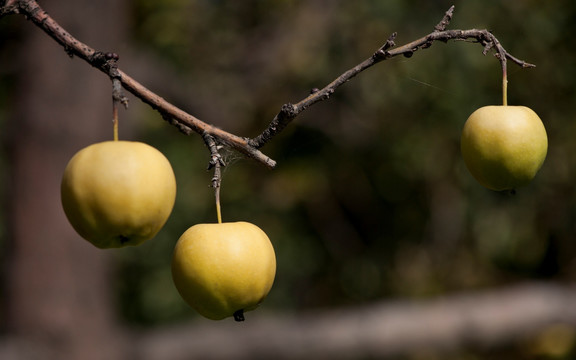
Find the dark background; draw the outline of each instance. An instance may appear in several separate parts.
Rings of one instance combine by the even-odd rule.
[[[69,2],[45,1],[40,4],[72,34],[98,50],[118,52],[120,68],[169,101],[209,123],[244,137],[260,134],[284,103],[300,101],[313,87],[323,87],[340,74],[370,56],[395,31],[399,46],[429,33],[453,2],[457,6],[449,29],[489,28],[511,54],[538,66],[528,70],[509,63],[508,103],[530,107],[542,118],[549,136],[548,158],[534,181],[514,195],[484,189],[468,174],[459,152],[459,135],[467,116],[480,106],[502,103],[500,63],[490,54],[482,56],[482,45],[466,42],[437,43],[410,58],[398,57],[377,65],[338,89],[330,99],[313,106],[261,150],[279,163],[272,171],[233,152],[225,152],[226,164],[222,187],[223,221],[250,221],[267,232],[275,247],[278,263],[276,283],[260,310],[247,314],[247,319],[273,313],[292,314],[394,300],[428,299],[453,293],[482,290],[532,281],[571,284],[576,276],[576,238],[574,109],[576,68],[573,35],[576,25],[576,4],[571,1],[321,1],[235,1],[137,1]],[[67,255],[77,260],[48,276],[63,288],[50,287],[57,295],[79,281],[93,290],[108,322],[132,329],[148,329],[202,321],[179,297],[171,281],[169,265],[172,249],[180,234],[196,223],[217,221],[209,172],[205,171],[210,156],[199,136],[184,136],[132,96],[129,110],[121,111],[120,138],[147,142],[162,151],[172,162],[178,181],[178,195],[172,217],[156,238],[139,247],[102,252],[86,244],[68,228],[59,207],[59,179],[68,159],[80,148],[112,137],[109,79],[78,59],[70,60],[58,45],[22,17],[11,16],[0,19],[0,138],[4,145],[0,179],[5,190],[0,235],[5,278],[0,304],[5,307],[5,334],[24,332],[42,316],[19,321],[18,309],[27,298],[30,310],[52,306],[31,289],[39,271],[27,249],[45,246],[35,254],[49,271]],[[541,358],[523,351],[523,344],[513,343],[501,350],[508,359]],[[39,224],[48,212],[59,218],[59,229],[47,235]],[[484,358],[473,350],[462,349],[454,359]],[[59,154],[47,162],[39,155],[57,147]],[[71,296],[82,315],[85,303]],[[566,352],[557,357],[540,357],[569,359],[576,354]],[[44,219],[46,229],[54,229],[53,220]],[[39,186],[38,196],[26,186]],[[75,280],[64,280],[73,272]]]

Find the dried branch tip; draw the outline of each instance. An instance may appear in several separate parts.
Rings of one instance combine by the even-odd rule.
[[[436,32],[444,31],[447,27],[452,19],[455,7],[453,4],[446,12],[443,18],[434,28]]]
[[[379,49],[385,51],[396,45],[395,42],[395,40],[397,36],[397,32],[393,32],[389,37],[384,45]]]
[[[397,32],[393,32],[389,37],[383,46],[382,46],[374,53],[373,58],[377,60],[381,60],[386,59],[389,55],[389,54],[387,50],[395,46],[395,41],[394,41],[397,35]]]

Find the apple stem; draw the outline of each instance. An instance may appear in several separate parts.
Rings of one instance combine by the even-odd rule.
[[[508,82],[506,72],[504,72],[503,75],[502,85],[503,97],[503,106],[507,106],[508,105],[507,96],[507,92]]]
[[[500,51],[498,56],[500,60],[502,69],[502,100],[503,106],[507,106],[508,105],[507,92],[508,85],[507,74],[507,64],[506,55],[501,51]]]
[[[118,134],[118,122],[119,124],[118,117],[118,109],[117,102],[115,101],[113,101],[113,139],[114,141],[118,141],[119,137]]]
[[[220,201],[220,186],[216,186],[218,187],[215,187],[215,193],[216,207],[218,223],[221,224],[222,222],[221,208]]]

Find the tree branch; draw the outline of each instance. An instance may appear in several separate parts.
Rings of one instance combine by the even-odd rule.
[[[472,29],[468,30],[445,30],[453,16],[454,5],[445,14],[432,33],[394,49],[396,33],[392,34],[383,46],[378,49],[372,56],[344,73],[320,90],[312,91],[310,95],[295,104],[286,103],[262,133],[251,139],[235,135],[202,121],[173,105],[144,86],[118,68],[116,74],[123,87],[161,114],[163,118],[186,134],[196,133],[200,135],[208,134],[218,140],[218,143],[228,146],[270,168],[275,168],[276,162],[258,150],[280,133],[302,112],[316,103],[328,99],[341,86],[362,72],[378,63],[400,55],[411,57],[416,51],[430,47],[436,41],[448,42],[450,40],[474,40],[484,47],[484,54],[494,50],[505,72],[507,58],[523,68],[536,66],[513,56],[506,51],[495,36],[487,30]],[[95,50],[76,39],[51,18],[34,0],[0,0],[0,16],[19,13],[25,16],[60,44],[70,56],[76,55],[110,76],[110,65],[104,53]]]
[[[217,138],[223,143],[241,153],[261,163],[270,168],[274,167],[276,163],[257,149],[253,148],[246,139],[227,132],[212,125],[206,123],[171,104],[144,86],[121,70],[117,68],[117,76],[124,88],[157,111],[167,120],[185,134],[195,132],[201,135],[207,133]],[[0,14],[21,14],[38,26],[62,46],[70,56],[77,56],[86,61],[94,67],[110,76],[110,63],[103,52],[97,51],[73,37],[42,9],[35,0],[8,0],[5,6],[0,9]]]
[[[453,14],[455,7],[453,4],[445,14],[443,18],[434,28],[436,32],[444,31],[449,24],[453,16]]]
[[[384,45],[369,58],[344,73],[322,89],[311,93],[308,97],[295,104],[285,104],[267,128],[258,136],[250,140],[249,144],[256,148],[260,148],[283,130],[293,120],[302,112],[317,102],[328,99],[338,88],[362,72],[378,63],[400,55],[410,58],[417,50],[429,48],[435,41],[447,42],[451,40],[474,40],[484,46],[485,55],[491,50],[496,50],[496,55],[505,70],[506,58],[525,68],[536,66],[518,59],[507,52],[493,34],[485,29],[455,30],[444,30],[453,16],[454,5],[446,13],[441,22],[437,25],[432,33],[399,47],[389,50],[394,44],[396,33],[392,34]]]

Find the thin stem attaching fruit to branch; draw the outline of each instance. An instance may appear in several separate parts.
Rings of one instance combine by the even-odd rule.
[[[507,97],[507,93],[508,83],[506,70],[504,68],[503,73],[502,82],[502,86],[503,106],[507,106],[508,104]]]
[[[499,57],[501,62],[502,72],[502,100],[503,106],[507,106],[508,105],[507,94],[508,85],[507,72],[507,62],[506,57],[499,53],[500,55]]]
[[[527,64],[509,55],[506,51],[501,45],[499,41],[494,37],[492,42],[485,45],[484,55],[492,48],[496,49],[495,57],[499,60],[501,64],[502,76],[502,100],[503,106],[507,106],[507,89],[508,85],[507,74],[507,60],[508,58],[524,67],[529,66],[534,66],[536,65]]]
[[[221,187],[222,175],[221,168],[227,165],[218,151],[222,148],[217,143],[213,136],[206,132],[202,134],[203,139],[211,154],[211,158],[208,166],[208,170],[214,169],[214,173],[213,177],[211,181],[211,185],[214,189],[217,218],[219,224],[222,223],[221,207],[220,202],[220,191]]]
[[[119,138],[119,123],[118,108],[121,103],[126,109],[128,106],[128,98],[123,94],[121,81],[120,80],[120,75],[118,71],[117,61],[119,60],[119,56],[115,53],[106,53],[105,56],[109,70],[109,76],[112,80],[113,89],[112,90],[113,114],[113,140],[118,142]]]
[[[119,139],[119,134],[118,127],[119,129],[118,123],[119,125],[118,112],[118,107],[116,102],[114,100],[113,103],[113,141],[118,141]]]
[[[295,104],[289,103],[285,104],[262,133],[251,139],[232,134],[202,121],[171,104],[117,68],[118,78],[124,88],[157,111],[170,123],[186,134],[197,133],[201,135],[205,133],[209,134],[221,144],[231,148],[271,168],[275,168],[276,162],[265,155],[259,150],[275,136],[283,131],[300,113],[316,103],[327,99],[342,85],[360,73],[378,63],[400,55],[409,58],[418,50],[429,48],[436,41],[447,42],[451,40],[472,40],[484,46],[484,54],[495,49],[496,57],[501,61],[505,75],[506,60],[509,60],[524,68],[536,66],[513,56],[506,51],[495,36],[487,30],[474,29],[466,30],[446,30],[453,16],[454,5],[445,14],[440,22],[434,28],[434,32],[399,47],[395,47],[396,33],[392,34],[385,43],[370,57],[341,75],[322,89],[312,91],[310,95]],[[93,49],[76,39],[51,18],[34,0],[4,0],[4,6],[0,6],[0,17],[9,14],[22,14],[42,29],[62,46],[70,56],[76,55],[105,73],[109,73],[109,66],[104,54]]]

